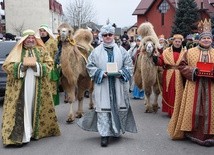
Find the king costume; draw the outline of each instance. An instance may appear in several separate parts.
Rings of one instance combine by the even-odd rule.
[[[153,57],[154,63],[159,66],[163,66],[164,70],[163,71],[163,78],[162,84],[163,82],[162,97],[162,111],[167,113],[169,117],[171,117],[173,113],[174,109],[174,106],[177,102],[180,103],[182,98],[181,97],[183,93],[184,87],[184,83],[185,83],[181,74],[178,68],[179,65],[183,57],[187,50],[181,46],[177,48],[173,45],[164,50],[160,57]],[[179,34],[175,34],[173,37],[173,40],[176,39],[183,41],[183,36]]]
[[[109,44],[104,42],[94,49],[88,58],[87,69],[90,76],[94,82],[94,96],[95,110],[88,113],[82,118],[78,121],[78,125],[85,130],[98,132],[103,137],[110,137],[108,136],[118,137],[126,131],[134,133],[138,132],[137,131],[135,121],[133,116],[130,104],[129,91],[129,84],[128,82],[132,75],[133,66],[131,58],[128,53],[123,47],[118,47],[114,40]],[[119,71],[119,75],[103,77],[107,70],[107,63],[112,62],[117,63]],[[107,33],[114,34],[114,30],[112,26],[106,24],[101,30],[102,35]],[[102,140],[101,143],[102,146]]]
[[[174,112],[168,126],[168,133],[172,139],[180,139],[187,138],[196,143],[201,145],[210,146],[214,146],[214,96],[213,98],[214,91],[214,77],[202,76],[198,75],[200,70],[197,65],[198,62],[205,63],[214,63],[214,50],[211,46],[212,40],[212,36],[211,32],[203,32],[200,34],[199,45],[196,47],[189,49],[185,55],[179,66],[179,69],[184,77],[186,78],[186,82],[181,103],[176,105],[174,110],[178,112]],[[204,27],[208,23],[205,19]],[[211,73],[213,72],[213,69],[210,69]]]
[[[46,49],[49,53],[52,59],[54,60],[57,52],[58,51],[57,42],[53,33],[52,33],[50,28],[46,24],[42,24],[39,29],[39,31],[44,30],[47,32],[47,36],[43,37],[42,38],[41,33],[39,37],[42,39],[42,40],[45,45]],[[54,105],[59,105],[60,101],[59,96],[59,80],[60,72],[58,68],[57,69],[57,64],[54,64],[54,66],[50,73],[50,77],[52,89],[52,93],[54,101]]]
[[[56,136],[60,135],[60,130],[57,122],[52,95],[50,89],[50,82],[48,78],[48,75],[51,70],[53,66],[53,61],[49,55],[49,53],[45,51],[44,45],[40,39],[36,38],[35,39],[37,43],[34,47],[28,48],[25,47],[23,42],[30,36],[35,36],[35,32],[31,30],[27,30],[23,32],[23,36],[21,39],[10,53],[3,64],[3,68],[7,74],[7,80],[5,98],[3,107],[2,134],[3,145],[8,145],[12,144],[19,145],[30,142],[31,138],[38,139],[49,136]],[[31,57],[36,59],[36,63],[35,70],[30,67],[23,71],[22,66],[24,57]]]

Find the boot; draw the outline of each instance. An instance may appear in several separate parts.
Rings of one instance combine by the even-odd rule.
[[[101,146],[103,147],[107,147],[109,141],[109,137],[101,137]]]

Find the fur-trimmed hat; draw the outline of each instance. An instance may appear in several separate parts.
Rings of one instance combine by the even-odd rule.
[[[174,39],[172,40],[176,39],[180,39],[182,42],[184,39],[184,37],[180,34],[174,34],[172,38]]]

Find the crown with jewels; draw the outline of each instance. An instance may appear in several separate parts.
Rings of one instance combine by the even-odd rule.
[[[198,25],[198,30],[200,34],[200,38],[204,36],[208,36],[212,37],[211,28],[211,19],[208,20],[205,18],[204,22],[201,20]]]

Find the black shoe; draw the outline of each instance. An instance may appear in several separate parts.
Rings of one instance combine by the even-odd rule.
[[[22,148],[23,146],[29,144],[27,143],[24,143],[20,144],[13,144],[3,145],[7,148]]]
[[[89,91],[87,89],[84,94],[84,97],[89,98]]]
[[[107,147],[109,139],[109,137],[101,137],[101,146],[103,147]]]

